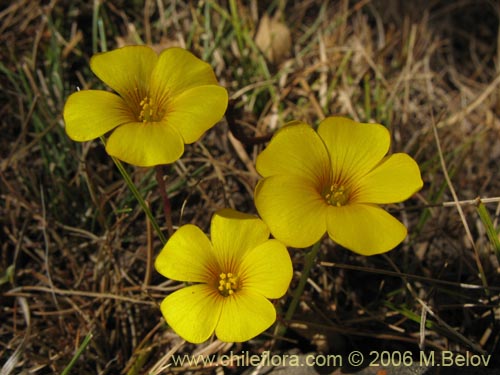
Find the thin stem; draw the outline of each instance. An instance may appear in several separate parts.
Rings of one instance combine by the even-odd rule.
[[[146,271],[144,277],[143,284],[143,288],[146,290],[151,280],[151,277],[153,269],[153,247],[152,232],[151,223],[149,220],[146,222],[147,244],[147,252]]]
[[[288,321],[291,320],[297,308],[305,287],[307,283],[307,280],[320,248],[321,240],[313,245],[309,251],[304,257],[304,267],[298,285],[294,291],[293,294],[292,300],[286,312],[284,317],[284,321]],[[283,336],[286,332],[286,327],[282,323],[278,323],[277,328],[276,326],[275,334],[279,336]]]
[[[146,202],[137,189],[129,175],[125,169],[123,165],[119,160],[112,156],[111,157],[119,171],[130,190],[140,205],[142,209],[150,221],[162,244],[165,244],[167,241],[154,217],[151,212]],[[100,137],[104,144],[105,142],[104,137]]]
[[[94,0],[93,7],[92,28],[92,51],[94,54],[98,52],[98,27],[99,7],[100,3],[98,0]]]
[[[457,204],[456,205],[457,210],[463,224],[466,235],[475,254],[475,259],[479,274],[481,280],[485,288],[486,295],[490,295],[488,286],[488,282],[481,261],[478,248],[474,240],[464,213],[461,205]],[[438,154],[440,161],[442,170],[449,189],[454,201],[457,202],[459,201],[456,191],[452,183],[448,173],[448,169],[442,152],[437,126],[434,121],[433,115],[431,111],[431,123]]]
[[[66,375],[70,373],[71,369],[88,345],[93,337],[93,334],[91,330],[86,336],[74,355],[70,361],[70,362],[65,368],[61,374],[62,375]]]
[[[155,169],[156,173],[156,178],[158,185],[159,191],[163,201],[163,206],[169,237],[173,235],[173,227],[171,211],[171,204],[167,193],[165,181],[163,177],[163,169],[161,165],[157,165]]]
[[[304,268],[302,272],[300,280],[298,285],[294,292],[293,298],[287,311],[284,318],[286,321],[292,318],[298,305],[299,301],[307,282],[310,272],[320,248],[321,241],[319,241],[313,245],[310,251],[305,255],[304,260]]]

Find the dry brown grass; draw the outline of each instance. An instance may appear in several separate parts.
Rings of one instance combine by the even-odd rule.
[[[446,350],[491,354],[500,351],[499,264],[474,204],[464,204],[462,218],[453,200],[447,174],[459,200],[500,197],[500,7],[493,2],[401,1],[276,1],[268,5],[239,1],[235,12],[227,2],[106,1],[94,14],[95,4],[85,2],[16,0],[0,7],[0,127],[0,223],[0,283],[1,300],[0,355],[3,373],[61,374],[88,333],[93,337],[71,371],[80,374],[158,373],[172,355],[272,350],[276,353],[292,351],[346,354],[352,350]],[[344,115],[358,120],[384,123],[393,133],[392,151],[406,151],[420,163],[425,187],[410,201],[388,208],[410,228],[407,241],[387,255],[365,258],[325,242],[285,339],[272,340],[272,330],[245,344],[222,344],[216,341],[197,346],[183,343],[163,322],[157,303],[177,285],[151,270],[151,258],[162,246],[99,142],[76,144],[67,139],[60,114],[66,98],[77,86],[86,88],[100,85],[87,66],[89,57],[105,38],[109,49],[121,44],[141,41],[161,47],[183,45],[211,63],[232,98],[231,133],[226,119],[207,133],[201,141],[187,148],[184,158],[168,168],[168,183],[175,227],[191,222],[207,230],[211,214],[224,206],[255,213],[251,194],[258,176],[254,168],[255,157],[264,146],[265,137],[288,120],[299,119],[314,124],[327,115]],[[289,28],[292,43],[289,56],[274,64],[265,60],[252,41],[264,13],[276,17]],[[131,167],[127,168],[160,223],[164,221],[153,172]],[[290,249],[296,268],[294,287],[302,269],[303,250]],[[498,234],[500,205],[494,202],[487,205]],[[171,372],[213,373],[214,369],[169,368]],[[290,293],[276,304],[283,311],[290,300]],[[225,373],[239,373],[244,369],[225,367]],[[500,356],[490,360],[498,368]]]

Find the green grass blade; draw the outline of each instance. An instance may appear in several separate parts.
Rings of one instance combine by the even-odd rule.
[[[65,375],[69,374],[71,369],[74,365],[80,356],[86,348],[90,342],[90,341],[93,337],[93,336],[92,332],[89,332],[86,336],[69,363],[65,368],[61,374],[61,375]]]
[[[482,222],[485,227],[487,235],[493,247],[496,257],[500,263],[500,240],[497,232],[494,227],[493,223],[489,214],[484,204],[480,200],[476,209]]]

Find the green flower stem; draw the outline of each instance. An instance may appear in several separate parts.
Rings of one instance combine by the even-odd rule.
[[[150,221],[162,244],[165,244],[167,241],[154,217],[151,212],[146,202],[137,189],[123,165],[119,160],[112,156],[111,157],[119,171],[130,190],[140,205],[146,215]],[[101,137],[101,141],[105,144],[105,140],[104,137]]]
[[[98,0],[94,0],[93,6],[92,27],[92,50],[94,54],[98,52],[98,29],[99,9],[100,3]]]
[[[305,255],[304,260],[304,266],[299,283],[293,294],[293,298],[287,311],[284,318],[286,321],[290,320],[293,316],[298,305],[299,301],[307,282],[310,272],[320,248],[321,241],[319,241],[312,246],[310,251]]]
[[[171,211],[171,206],[170,201],[168,197],[165,181],[163,177],[164,177],[163,169],[161,165],[155,167],[156,174],[156,178],[158,185],[159,191],[163,201],[163,205],[165,218],[167,226],[169,237],[173,235],[173,227]]]
[[[284,319],[285,322],[289,321],[293,316],[297,308],[305,287],[312,267],[314,263],[320,248],[321,240],[313,245],[309,251],[304,257],[304,267],[297,288],[294,290],[292,300],[285,314]],[[279,336],[283,336],[286,332],[286,327],[279,322],[275,332]]]
[[[144,199],[139,192],[125,169],[120,161],[114,157],[112,157],[114,162],[132,193],[149,219],[155,231],[163,244],[165,244],[167,241]]]

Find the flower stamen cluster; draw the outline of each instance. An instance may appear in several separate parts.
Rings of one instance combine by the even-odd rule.
[[[221,273],[219,276],[219,280],[218,289],[221,295],[225,297],[227,297],[234,294],[234,293],[238,288],[238,276],[234,275],[232,274],[234,273]]]
[[[139,116],[139,120],[143,122],[142,123],[159,121],[160,117],[156,113],[158,109],[152,99],[146,96],[140,103],[141,110]]]
[[[349,195],[349,190],[343,185],[336,184],[332,184],[327,191],[323,195],[327,203],[332,206],[336,207],[340,207],[346,205],[349,201],[350,196]]]

